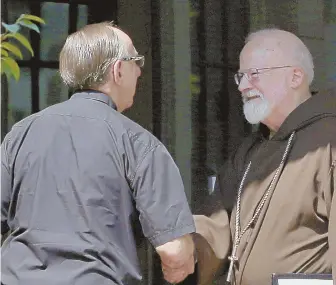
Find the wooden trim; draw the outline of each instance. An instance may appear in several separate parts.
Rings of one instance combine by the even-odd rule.
[[[192,181],[198,185],[193,192],[192,197],[192,206],[194,209],[197,205],[196,200],[202,198],[207,193],[202,189],[207,189],[207,154],[208,156],[207,147],[207,118],[208,114],[207,107],[207,94],[208,90],[207,85],[207,64],[199,64],[200,92],[195,103],[196,113],[196,122],[193,122],[193,129],[195,129],[193,140],[194,139],[197,146],[197,150],[193,151],[192,160]],[[206,14],[205,12],[206,0],[199,0],[199,15],[197,19],[196,30],[197,28],[197,39],[199,44],[198,49],[198,63],[206,63],[207,42],[206,41]]]
[[[78,5],[79,4],[83,4],[92,5],[97,4],[97,1],[93,0],[52,0],[48,1],[44,0],[29,0],[29,3],[42,3],[44,2],[57,3],[74,4]],[[104,4],[105,6],[105,3]]]
[[[222,59],[222,63],[225,67],[222,70],[222,84],[220,93],[221,95],[218,99],[218,103],[220,107],[220,112],[219,110],[217,114],[220,119],[222,128],[227,130],[222,134],[223,143],[221,146],[220,153],[222,160],[226,159],[228,155],[229,137],[230,139],[229,129],[230,119],[229,115],[230,111],[230,98],[228,80],[230,67],[228,63],[229,62],[228,53],[229,34],[228,30],[229,24],[228,20],[229,18],[229,4],[222,2],[222,21],[221,25],[222,35],[222,45],[221,52],[223,57]]]
[[[40,57],[40,34],[35,33],[31,32],[33,33],[30,33],[31,37],[31,44],[34,51],[34,55],[35,56],[30,59],[31,65],[30,64],[31,74],[31,101],[32,99],[31,106],[31,112],[34,113],[39,111],[39,73],[40,65],[39,67]],[[31,2],[30,5],[32,15],[41,16],[41,3],[37,2]]]
[[[152,113],[153,133],[160,141],[162,132],[161,119],[162,121],[162,87],[161,80],[162,82],[161,63],[161,45],[160,22],[160,5],[159,1],[151,1],[151,21],[152,55]]]

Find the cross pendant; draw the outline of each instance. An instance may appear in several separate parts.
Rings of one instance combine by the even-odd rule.
[[[231,261],[230,262],[229,268],[226,281],[226,284],[231,284],[233,271],[234,263],[238,261],[238,259],[235,255],[234,252],[232,255],[227,258]]]

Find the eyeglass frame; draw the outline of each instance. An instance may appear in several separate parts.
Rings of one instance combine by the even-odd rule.
[[[237,86],[239,86],[244,75],[246,75],[247,80],[251,81],[253,79],[258,78],[258,75],[262,73],[259,71],[263,71],[264,70],[265,72],[270,71],[276,69],[287,68],[292,67],[294,66],[288,65],[284,66],[267,67],[263,68],[251,68],[244,72],[240,71],[236,72],[234,75],[234,79]],[[257,77],[252,77],[255,76]]]
[[[145,62],[145,56],[143,55],[138,55],[136,56],[132,56],[124,57],[120,58],[120,60],[125,61],[135,61],[135,62],[141,69],[144,66]]]

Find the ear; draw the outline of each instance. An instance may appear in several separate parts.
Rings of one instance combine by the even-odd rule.
[[[117,85],[121,85],[123,78],[122,62],[123,61],[117,60],[113,66],[113,76],[114,80]]]
[[[296,66],[293,70],[292,76],[291,79],[290,86],[295,89],[299,87],[303,82],[305,75],[302,69],[297,67]]]

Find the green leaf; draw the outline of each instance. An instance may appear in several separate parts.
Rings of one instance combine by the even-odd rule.
[[[193,83],[199,83],[200,81],[200,77],[199,76],[195,74],[191,74],[190,77],[190,81]]]
[[[34,21],[40,23],[45,24],[45,21],[41,18],[37,16],[28,14],[21,14],[21,15],[18,20],[25,19]]]
[[[194,9],[192,3],[191,5],[191,1],[188,1],[189,11],[189,18],[197,17],[199,16],[199,12]]]
[[[4,73],[9,81],[12,75],[12,73],[10,68],[4,61],[3,63],[3,59],[1,59],[1,74],[3,74]]]
[[[26,37],[19,33],[14,33],[16,34],[9,34],[8,33],[7,38],[15,38],[17,40],[25,47],[29,50],[32,56],[34,56],[34,52],[32,48],[30,43],[29,42]]]
[[[1,42],[5,40],[8,36],[8,35],[7,31],[6,33],[2,33],[1,36]]]
[[[1,60],[1,73],[5,72],[8,78],[9,78],[9,75],[11,75],[18,81],[20,77],[20,69],[16,61],[9,57],[3,57]]]
[[[22,26],[24,26],[37,32],[38,33],[40,33],[40,30],[38,26],[30,21],[30,20],[23,19],[19,21],[18,20],[18,24]]]
[[[20,30],[20,26],[17,24],[7,24],[3,22],[2,21],[2,26],[8,31],[12,33],[16,33]]]
[[[7,50],[14,54],[16,56],[20,58],[21,59],[23,58],[22,54],[19,48],[12,44],[7,42],[3,42],[2,44],[2,48]]]
[[[8,53],[5,49],[1,48],[1,56],[7,57],[8,55]]]
[[[189,16],[190,18],[197,17],[199,16],[199,12],[194,11],[190,11],[189,14]]]

